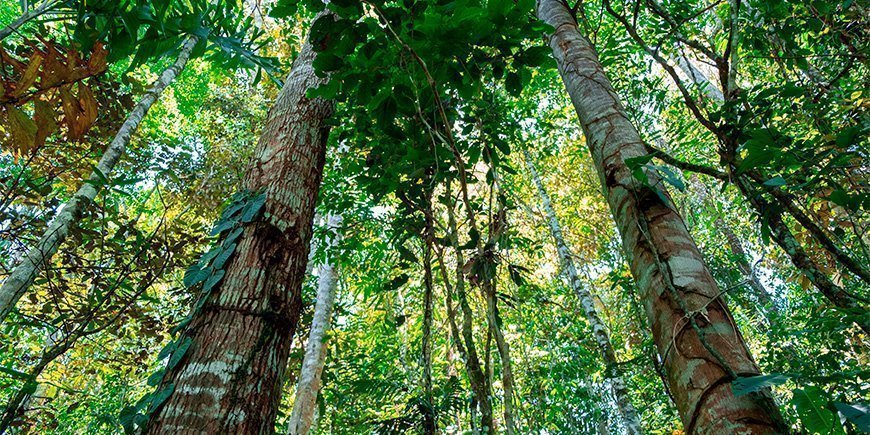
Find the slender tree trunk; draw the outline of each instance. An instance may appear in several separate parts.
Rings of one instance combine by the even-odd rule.
[[[870,284],[870,271],[854,259],[834,242],[823,229],[816,224],[797,204],[792,196],[776,185],[765,188],[779,204],[783,206],[802,226],[808,230],[814,239],[846,268],[864,281]],[[704,74],[700,71],[684,56],[680,56],[677,61],[678,65],[695,85],[701,88],[710,99],[719,104],[724,103],[724,95],[709,80]],[[759,174],[750,172],[748,176],[761,185],[767,180]],[[743,174],[738,174],[734,177],[748,177]]]
[[[25,12],[11,23],[0,30],[0,42],[31,20],[42,15],[59,3],[59,0],[47,0],[38,6]]]
[[[707,79],[706,75],[697,68],[684,54],[680,54],[676,61],[677,65],[689,79],[691,81],[698,86],[705,96],[717,104],[722,104],[720,103],[725,100],[721,90],[719,89]]]
[[[747,284],[751,287],[756,297],[764,304],[777,310],[770,294],[760,281],[757,275],[755,268],[750,264],[748,255],[743,247],[743,244],[731,226],[723,218],[718,218],[715,222],[716,226],[726,238],[729,248],[737,263],[737,266]]]
[[[725,237],[727,241],[729,249],[737,264],[738,269],[746,282],[752,290],[755,297],[770,310],[777,311],[777,308],[770,293],[764,286],[759,279],[755,268],[749,261],[749,257],[744,248],[743,243],[730,224],[724,219],[720,217],[715,220],[715,226]],[[702,203],[707,203],[709,200],[709,192],[707,188],[698,177],[696,173],[691,176],[692,183],[697,189]],[[665,145],[662,140],[659,146]]]
[[[866,333],[870,333],[870,317],[867,313],[854,298],[837,285],[819,268],[800,244],[794,237],[779,212],[774,211],[766,215],[773,239],[783,250],[798,270],[834,305],[853,314],[864,313],[863,315],[856,316],[855,321]],[[753,191],[751,185],[744,179],[739,177],[735,179],[738,187],[754,208],[762,215],[771,207],[760,195]]]
[[[561,75],[576,110],[609,204],[620,233],[633,276],[637,282],[675,401],[687,433],[709,434],[730,433],[780,433],[786,431],[786,426],[769,391],[738,397],[732,393],[731,384],[740,375],[758,375],[759,370],[748,351],[727,307],[719,296],[720,291],[682,219],[665,200],[651,186],[662,186],[654,172],[648,172],[649,186],[635,179],[624,159],[647,155],[641,138],[627,116],[600,64],[597,54],[589,41],[580,32],[576,22],[565,4],[557,0],[538,0],[537,16],[556,30],[549,40]]]
[[[166,88],[182,71],[200,38],[192,35],[186,39],[175,62],[160,74],[158,79],[140,100],[130,113],[99,161],[95,170],[68,202],[63,205],[35,246],[17,264],[0,288],[0,323],[2,323],[14,308],[17,302],[27,291],[35,279],[51,260],[72,229],[77,226],[86,208],[95,198],[106,177],[110,175],[123,154],[133,135],[148,111]]]
[[[828,299],[837,307],[852,311],[861,308],[857,300],[831,281],[797,241],[783,219],[783,212],[770,206],[753,188],[752,184],[762,185],[765,180],[758,174],[733,174],[733,180],[738,189],[760,216],[767,214],[772,237],[790,259],[796,268]],[[812,236],[820,244],[851,272],[866,282],[870,282],[870,272],[837,246],[818,225],[799,209],[791,197],[776,186],[765,188],[780,205],[786,209]],[[698,73],[689,76],[691,80],[704,89],[709,89],[711,85],[707,78],[689,63],[687,64]],[[858,324],[866,331],[870,328],[870,320],[858,320]]]
[[[268,117],[243,186],[246,191],[265,191],[266,197],[264,217],[244,225],[244,232],[233,257],[226,266],[223,280],[195,314],[183,333],[193,343],[176,367],[164,374],[164,383],[172,383],[174,389],[163,405],[154,412],[145,433],[272,433],[293,336],[301,311],[301,286],[305,276],[315,205],[322,176],[329,125],[326,121],[334,112],[334,103],[320,98],[308,99],[305,92],[327,83],[328,79],[316,76],[312,64],[316,55],[310,42],[305,42]],[[327,9],[317,17],[332,14]]]
[[[297,385],[295,400],[288,426],[288,434],[293,435],[306,435],[312,427],[317,409],[316,405],[318,393],[321,386],[321,377],[326,357],[327,346],[324,340],[330,328],[336,293],[338,276],[334,266],[327,260],[318,267],[318,289],[311,329],[309,335]],[[340,239],[339,229],[342,219],[340,215],[332,215],[328,217],[327,227],[330,233],[334,234],[334,238],[326,243],[328,247],[334,247]]]
[[[528,150],[523,149],[524,154],[529,171],[536,187],[547,218],[551,235],[554,239],[564,272],[572,289],[580,302],[606,366],[606,374],[611,383],[618,407],[628,434],[639,435],[643,433],[639,414],[631,402],[630,393],[624,380],[606,326],[599,316],[592,295],[581,280],[574,264],[573,255],[564,238],[558,219],[552,206],[550,198],[545,188]]]
[[[489,282],[484,284],[484,290],[487,306],[487,315],[492,335],[496,342],[496,346],[501,364],[501,375],[503,391],[505,431],[509,435],[518,433],[514,417],[514,406],[513,402],[514,392],[514,380],[512,368],[512,363],[509,344],[504,336],[501,326],[501,320],[497,304],[497,300],[494,280],[486,280]]]
[[[480,412],[481,432],[488,435],[496,434],[493,415],[491,397],[491,391],[488,373],[482,363],[473,339],[473,321],[474,315],[468,301],[462,268],[465,263],[459,244],[457,224],[454,211],[452,205],[447,207],[448,217],[448,225],[450,232],[450,240],[456,254],[456,290],[459,301],[459,305],[462,316],[461,332],[467,353],[466,367],[476,403]],[[446,195],[451,198],[451,192],[448,184]]]
[[[434,228],[431,210],[431,196],[427,195],[426,201],[425,222],[423,266],[424,270],[424,311],[422,333],[422,344],[423,388],[426,404],[426,408],[424,412],[423,431],[425,435],[435,435],[437,427],[432,389],[432,331],[434,304],[433,299],[434,285],[433,281],[432,262],[434,239]]]

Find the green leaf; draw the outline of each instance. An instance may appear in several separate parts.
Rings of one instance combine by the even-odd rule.
[[[801,389],[795,389],[793,392],[792,403],[795,407],[802,423],[809,433],[816,434],[840,434],[844,433],[841,425],[835,413],[826,408],[827,401],[825,392],[818,387],[811,386]]]
[[[223,232],[232,228],[233,228],[236,223],[230,220],[224,221],[219,221],[215,226],[210,233],[210,236],[214,236],[218,235]]]
[[[259,216],[264,204],[266,200],[266,194],[267,193],[263,192],[251,199],[245,206],[241,214],[241,222],[246,223],[251,222]]]
[[[858,430],[866,433],[870,433],[870,406],[864,403],[857,403],[849,404],[841,402],[834,402],[834,405],[839,412],[851,422],[855,425]]]
[[[287,18],[297,13],[298,7],[298,0],[278,0],[273,7],[269,13],[269,16],[273,18],[280,19]]]
[[[168,356],[174,351],[178,344],[177,340],[172,340],[164,346],[161,350],[158,355],[158,360],[162,360]]]
[[[208,278],[203,286],[203,294],[209,294],[213,287],[219,283],[225,274],[225,270],[218,270]]]
[[[136,408],[128,405],[123,408],[120,412],[118,418],[119,423],[121,424],[124,430],[125,434],[131,434],[135,432],[135,423],[134,425],[135,418],[138,412]]]
[[[786,185],[786,181],[783,177],[779,176],[777,176],[768,180],[763,183],[765,186],[772,187],[777,187]]]
[[[149,408],[148,414],[153,414],[159,407],[165,403],[174,391],[175,387],[173,383],[169,383],[162,389],[153,395]]]
[[[519,96],[522,90],[522,87],[519,75],[515,72],[512,71],[507,73],[505,80],[505,87],[509,94],[513,96]]]
[[[237,227],[225,237],[222,243],[223,247],[233,243],[242,235],[243,231],[242,227]]]
[[[170,371],[174,369],[182,360],[185,356],[191,345],[194,340],[190,337],[184,337],[176,348],[169,360],[166,367],[165,371]]]
[[[768,375],[746,376],[747,377],[742,376],[732,382],[732,391],[735,396],[742,396],[765,388],[783,384],[790,379],[789,375],[778,373],[773,373]]]
[[[210,274],[209,270],[200,268],[197,264],[188,269],[185,273],[183,280],[183,284],[187,287],[191,287],[199,283],[204,281],[208,278]]]
[[[521,62],[524,65],[529,67],[536,68],[545,65],[555,64],[552,55],[551,49],[547,46],[534,46],[528,48],[517,56],[517,61]]]
[[[233,254],[237,246],[234,242],[228,246],[220,248],[223,249],[218,256],[216,256],[212,264],[212,267],[217,270],[223,269],[223,267],[227,261]]]
[[[419,262],[418,258],[414,254],[414,253],[404,246],[400,244],[396,246],[400,257],[401,258],[408,261],[413,263],[417,263]]]
[[[395,290],[407,283],[409,279],[409,275],[403,274],[396,277],[389,282],[383,288],[388,291]]]
[[[165,371],[166,370],[161,369],[151,374],[147,380],[147,385],[152,387],[156,387],[162,381]]]

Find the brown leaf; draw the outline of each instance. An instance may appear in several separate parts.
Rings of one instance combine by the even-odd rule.
[[[64,117],[64,122],[69,126],[69,133],[68,135],[71,140],[76,140],[82,135],[75,127],[77,120],[81,114],[81,110],[78,99],[71,93],[70,86],[65,86],[60,89],[60,93]]]
[[[78,85],[79,89],[79,93],[78,97],[82,111],[82,116],[80,120],[82,126],[85,132],[92,126],[96,119],[98,114],[98,103],[91,89],[87,86],[80,82]]]
[[[27,154],[34,146],[37,128],[35,122],[21,110],[13,106],[7,106],[6,109],[9,131],[12,141],[10,148],[10,152],[16,157]]]
[[[40,53],[37,52],[32,55],[28,65],[19,79],[15,86],[15,90],[12,95],[15,97],[19,97],[32,86],[38,77],[39,69],[43,62],[44,58]]]
[[[91,74],[96,74],[101,73],[107,69],[107,58],[108,52],[102,43],[98,41],[95,44],[88,62],[88,68]]]
[[[35,114],[34,118],[37,127],[34,144],[35,147],[39,147],[43,145],[48,137],[53,133],[58,130],[58,125],[56,121],[56,114],[53,107],[47,102],[43,100],[35,100]]]

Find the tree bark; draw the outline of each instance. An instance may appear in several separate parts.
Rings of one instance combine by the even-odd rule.
[[[632,273],[637,282],[675,401],[687,433],[709,434],[728,433],[780,433],[786,430],[785,424],[769,391],[738,397],[732,393],[731,385],[738,375],[758,375],[759,370],[748,351],[727,307],[720,297],[720,291],[681,217],[661,195],[666,197],[667,192],[654,190],[653,186],[662,186],[654,172],[648,172],[649,184],[642,184],[635,179],[624,159],[647,155],[645,147],[603,71],[594,48],[582,34],[566,5],[558,0],[538,0],[537,16],[556,30],[549,40],[558,68],[578,115],[608,202],[620,232]]]
[[[307,435],[314,423],[318,392],[321,386],[321,377],[325,361],[327,348],[324,340],[330,328],[336,293],[338,276],[334,266],[327,260],[318,267],[318,288],[311,328],[308,339],[297,386],[294,404],[288,426],[288,434],[293,435]],[[340,239],[339,229],[342,219],[340,215],[332,215],[328,217],[327,227],[329,232],[334,234],[334,238],[327,242],[327,247],[334,247]]]
[[[638,435],[643,434],[640,416],[630,400],[630,393],[625,382],[605,324],[600,318],[595,305],[593,296],[581,280],[575,266],[572,253],[563,236],[562,230],[548,194],[528,150],[523,149],[524,156],[531,176],[536,188],[546,215],[551,235],[555,242],[563,270],[572,289],[580,302],[606,366],[606,375],[610,381],[627,434]]]
[[[173,383],[174,390],[161,407],[152,414],[146,433],[227,433],[242,434],[272,433],[292,340],[302,308],[301,286],[304,279],[316,201],[323,170],[329,126],[326,121],[334,112],[334,102],[319,98],[308,99],[305,92],[329,82],[315,74],[312,63],[316,55],[310,41],[304,44],[268,117],[243,186],[246,191],[264,191],[266,196],[264,217],[244,225],[244,232],[233,257],[225,268],[224,279],[195,314],[183,333],[193,343],[179,364],[165,374],[164,383]],[[326,9],[318,17],[332,14]]]
[[[142,120],[161,94],[175,79],[184,68],[195,46],[200,40],[199,36],[191,35],[184,42],[176,60],[172,65],[162,72],[158,79],[139,101],[130,113],[115,136],[86,182],[78,190],[68,202],[64,204],[35,246],[31,248],[14,268],[0,288],[0,323],[2,323],[14,308],[17,302],[27,291],[35,279],[50,261],[72,229],[77,226],[87,206],[93,201],[101,187],[120,159]]]

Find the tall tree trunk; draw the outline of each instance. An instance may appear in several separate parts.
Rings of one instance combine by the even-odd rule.
[[[288,426],[288,434],[293,435],[306,435],[311,428],[315,418],[316,405],[318,393],[321,386],[321,377],[325,362],[327,346],[324,342],[326,335],[330,328],[336,293],[338,276],[334,266],[327,260],[318,267],[318,288],[311,328],[308,339],[297,386],[294,404]],[[342,219],[340,215],[330,215],[327,221],[327,229],[334,237],[327,243],[327,247],[334,247],[340,239],[340,227]]]
[[[323,170],[329,126],[326,121],[334,112],[334,103],[320,98],[310,99],[305,96],[307,91],[325,84],[329,80],[315,75],[312,63],[316,55],[310,42],[305,42],[268,117],[243,186],[246,191],[263,191],[266,196],[264,217],[244,225],[244,232],[233,257],[226,266],[223,281],[210,294],[201,309],[195,312],[184,333],[192,343],[182,360],[164,376],[164,383],[172,383],[174,389],[162,406],[152,414],[146,433],[272,433],[293,336],[301,311],[301,289],[307,263],[314,211]],[[332,14],[326,9],[317,18]]]
[[[749,256],[745,250],[742,242],[740,238],[735,232],[732,226],[724,219],[720,217],[715,220],[715,227],[724,235],[731,253],[744,280],[751,289],[755,298],[764,305],[766,309],[777,311],[777,308],[770,293],[764,286],[759,279],[755,268],[749,261]],[[705,204],[710,201],[709,192],[703,181],[698,178],[697,174],[693,174],[690,178],[693,184],[697,189],[701,202]],[[664,144],[663,140],[658,144],[661,148]]]
[[[505,433],[511,435],[517,433],[516,423],[514,417],[514,407],[513,403],[514,393],[514,380],[512,368],[512,363],[509,344],[504,336],[501,324],[501,320],[497,304],[496,288],[494,278],[484,283],[483,288],[485,294],[487,306],[487,313],[489,328],[496,342],[496,346],[501,364],[501,373],[504,407],[503,411],[505,422]]]
[[[423,432],[427,435],[435,435],[437,427],[432,389],[432,331],[434,304],[433,300],[434,284],[433,280],[432,263],[434,240],[434,231],[433,218],[431,212],[431,194],[427,194],[426,201],[424,239],[423,253],[424,283],[424,301],[423,308],[424,312],[422,330],[422,347],[423,389],[426,405],[423,415]]]
[[[77,226],[86,208],[95,198],[106,177],[110,175],[123,154],[131,138],[148,111],[166,88],[184,68],[192,51],[201,38],[191,35],[184,42],[176,60],[172,65],[162,72],[158,79],[139,101],[130,113],[115,136],[86,182],[78,190],[67,203],[63,205],[35,246],[29,250],[12,271],[0,288],[0,323],[2,323],[14,308],[17,302],[27,291],[35,279],[51,260],[72,229]]]
[[[46,0],[35,8],[26,11],[12,22],[0,30],[0,42],[17,30],[23,25],[33,19],[42,15],[59,3],[59,0]]]
[[[855,316],[855,321],[866,333],[870,333],[870,318],[854,297],[847,293],[844,289],[837,285],[820,269],[798,241],[794,237],[787,225],[783,220],[780,212],[774,210],[766,215],[767,223],[770,228],[772,238],[782,249],[790,259],[796,268],[834,305],[853,314],[864,313],[863,315]],[[758,212],[760,216],[765,216],[765,211],[769,210],[771,206],[758,193],[754,192],[752,186],[743,177],[736,177],[735,181],[737,186],[750,203]]]
[[[740,239],[729,224],[723,218],[717,218],[715,222],[716,226],[726,238],[729,248],[737,263],[737,266],[747,284],[752,288],[754,294],[762,303],[776,311],[776,307],[770,294],[760,281],[757,275],[755,268],[750,264],[748,255],[746,252]]]
[[[568,279],[569,284],[580,302],[606,366],[606,375],[610,380],[619,410],[627,433],[633,435],[639,435],[643,433],[639,414],[631,402],[629,391],[625,382],[614,351],[606,326],[599,316],[592,295],[581,280],[575,266],[572,253],[563,236],[562,230],[548,194],[528,150],[523,149],[525,159],[546,215],[551,235],[555,242],[564,273]]]
[[[600,64],[597,54],[588,39],[581,34],[574,18],[566,5],[558,0],[538,0],[537,16],[556,30],[549,40],[561,75],[578,115],[608,202],[620,233],[633,276],[637,282],[675,401],[687,433],[711,434],[726,433],[780,433],[786,431],[785,424],[769,391],[738,397],[732,393],[731,384],[740,375],[758,375],[759,370],[748,351],[727,307],[719,297],[720,291],[682,219],[666,201],[651,186],[661,186],[655,173],[649,172],[650,181],[647,186],[635,179],[624,159],[647,155],[641,138],[627,116]]]
[[[747,174],[736,174],[732,176],[746,179],[750,178],[763,187],[772,195],[774,199],[808,231],[816,241],[847,269],[866,282],[870,284],[870,271],[864,266],[854,259],[831,239],[826,232],[811,219],[797,204],[794,197],[776,186],[764,187],[765,177],[751,171]],[[724,102],[724,95],[709,80],[704,74],[700,71],[684,56],[679,56],[677,63],[691,81],[703,90],[708,97],[719,105]],[[775,211],[775,213],[782,215],[782,211]]]
[[[476,403],[480,411],[481,431],[488,435],[496,434],[493,415],[491,397],[491,385],[486,367],[482,363],[473,338],[473,321],[474,315],[469,304],[466,289],[464,275],[462,268],[465,263],[464,257],[460,248],[456,218],[451,204],[447,207],[448,217],[448,224],[450,241],[456,253],[456,265],[455,269],[456,281],[456,290],[459,301],[459,306],[462,313],[461,332],[467,353],[466,367]],[[452,198],[451,190],[448,183],[446,195]]]

